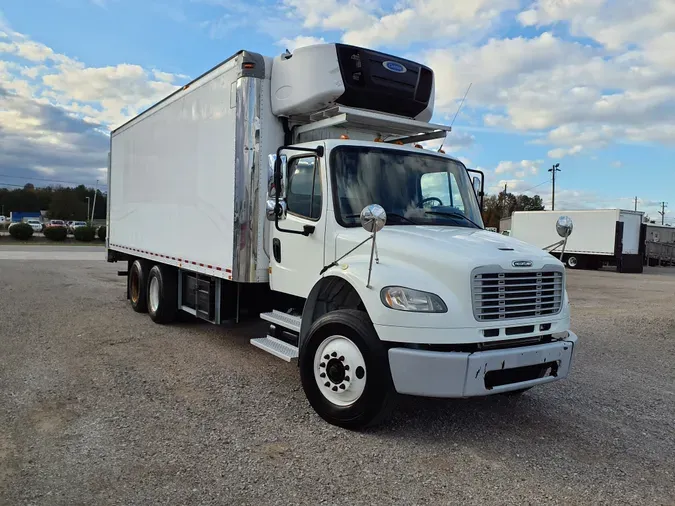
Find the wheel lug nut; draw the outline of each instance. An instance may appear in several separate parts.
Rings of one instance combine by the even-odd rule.
[[[349,365],[345,365],[344,368],[346,371],[349,371],[350,369]]]
[[[321,362],[320,365],[321,368],[325,368],[325,363],[323,362]]]
[[[326,360],[328,360],[330,357],[327,353],[323,358]]]
[[[344,390],[346,388],[344,384],[341,384],[339,387],[339,388]]]
[[[336,357],[337,355],[337,351],[336,353],[335,351],[331,353],[332,358],[333,357]]]
[[[346,381],[350,381],[350,377],[349,376],[345,376],[344,380]]]
[[[344,356],[340,356],[339,359],[340,361],[344,362],[345,358]]]
[[[324,386],[327,387],[331,386],[330,385],[330,384],[329,382],[325,382]]]
[[[325,378],[326,376],[326,374],[325,373],[321,373],[320,376],[321,378]]]
[[[338,387],[337,386],[333,386],[332,389],[333,391],[337,391],[338,389]]]

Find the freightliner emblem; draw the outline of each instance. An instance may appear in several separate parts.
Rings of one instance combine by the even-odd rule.
[[[516,261],[513,261],[512,264],[513,267],[532,267],[533,263],[532,261],[526,260],[520,260]]]

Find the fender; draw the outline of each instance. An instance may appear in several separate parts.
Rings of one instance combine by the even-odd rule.
[[[331,310],[343,308],[361,309],[367,312],[373,323],[400,326],[414,326],[436,328],[450,327],[448,313],[411,313],[389,309],[381,302],[380,294],[382,287],[394,285],[432,292],[440,296],[451,312],[463,311],[460,297],[427,272],[413,265],[387,260],[373,265],[371,288],[365,287],[368,274],[369,255],[358,255],[328,270],[320,280],[314,285],[307,298],[304,307],[299,339],[299,349],[303,346],[307,333],[313,322],[321,315]],[[471,300],[468,294],[465,300]]]

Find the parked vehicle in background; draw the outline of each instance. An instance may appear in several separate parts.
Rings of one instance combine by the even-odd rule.
[[[570,329],[570,310],[563,263],[539,248],[484,230],[481,214],[484,187],[481,174],[439,150],[425,150],[419,142],[445,138],[451,127],[428,123],[434,110],[434,74],[430,68],[398,57],[343,44],[319,44],[271,58],[244,50],[110,133],[107,261],[125,261],[128,297],[135,312],[148,313],[155,323],[170,324],[181,310],[215,324],[259,317],[269,323],[268,335],[251,339],[251,344],[288,362],[298,360],[301,384],[312,408],[330,423],[355,430],[383,418],[396,393],[452,398],[523,392],[531,387],[567,378],[578,338]],[[173,226],[157,226],[170,219]]]
[[[51,220],[47,223],[47,227],[49,228],[54,227],[61,227],[66,228],[66,223],[62,220]]]
[[[567,210],[562,212],[574,220],[574,233],[568,241],[562,261],[570,268],[598,269],[604,265],[616,266],[618,272],[634,272],[639,273],[643,271],[644,237],[642,222],[644,213],[639,211],[613,209]],[[552,232],[548,227],[554,227],[561,211],[515,211],[511,218],[511,237],[532,244],[541,248],[547,248],[556,242],[555,228]],[[559,258],[560,250],[550,252]]]
[[[38,220],[27,220],[26,223],[27,223],[32,227],[35,232],[41,232],[43,229],[43,223],[42,223]]]
[[[87,223],[83,221],[72,221],[69,230],[72,234],[76,228],[87,226]]]

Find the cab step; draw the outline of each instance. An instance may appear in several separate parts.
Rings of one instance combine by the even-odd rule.
[[[297,347],[270,336],[267,336],[263,338],[255,338],[250,340],[251,344],[271,354],[288,362],[298,358],[298,349]]]
[[[302,320],[300,316],[295,316],[275,310],[271,312],[260,314],[260,318],[275,325],[292,331],[298,333],[300,332],[301,322]]]

